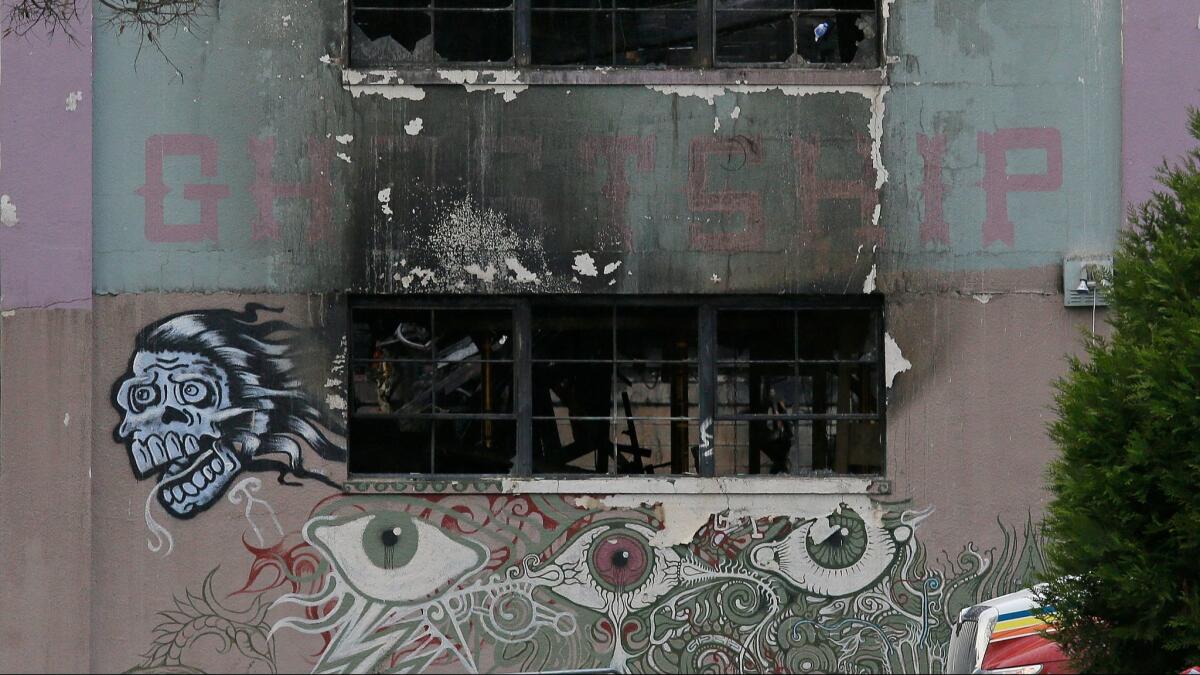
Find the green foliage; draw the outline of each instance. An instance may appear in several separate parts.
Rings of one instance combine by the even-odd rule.
[[[1056,609],[1057,639],[1082,670],[1105,672],[1176,672],[1200,662],[1200,150],[1191,150],[1180,165],[1158,170],[1163,190],[1130,214],[1132,228],[1122,235],[1109,288],[1111,339],[1089,337],[1086,360],[1071,359],[1069,375],[1057,384],[1057,417],[1050,434],[1062,452],[1047,473],[1054,497],[1047,516],[1047,588],[1043,598]],[[1191,132],[1200,142],[1200,110],[1191,110]]]

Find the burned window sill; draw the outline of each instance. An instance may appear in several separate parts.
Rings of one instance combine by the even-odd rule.
[[[348,68],[343,71],[343,84],[350,86],[413,86],[458,85],[487,88],[510,86],[562,85],[755,86],[881,86],[887,83],[886,71],[882,68],[847,67],[682,69],[601,67],[587,68],[527,68],[493,69],[460,66],[453,68]]]
[[[672,477],[619,476],[588,478],[525,477],[429,477],[366,475],[351,475],[342,487],[345,492],[372,494],[577,494],[584,495],[607,494],[698,495],[762,495],[781,494],[794,495],[891,494],[891,482],[878,476],[736,476],[711,478],[686,476]]]

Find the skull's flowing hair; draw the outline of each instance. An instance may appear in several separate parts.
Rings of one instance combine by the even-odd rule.
[[[280,483],[286,483],[287,474],[319,480],[337,488],[327,477],[304,468],[302,448],[295,438],[300,437],[322,458],[335,461],[346,461],[346,449],[331,440],[323,429],[342,433],[337,416],[324,414],[314,405],[295,372],[293,339],[298,331],[293,325],[281,320],[259,321],[259,312],[281,312],[279,308],[250,303],[241,311],[223,309],[190,311],[169,316],[145,327],[136,337],[136,350],[152,352],[189,352],[203,355],[227,374],[232,409],[221,411],[219,444],[243,457],[246,470],[277,470]],[[263,457],[272,454],[287,455],[287,463]]]

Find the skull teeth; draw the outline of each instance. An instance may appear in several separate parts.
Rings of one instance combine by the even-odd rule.
[[[233,472],[236,468],[234,461],[225,457],[215,450],[209,450],[190,466],[178,472],[178,477],[174,479],[170,485],[164,485],[159,492],[165,504],[191,507],[198,496],[221,476]]]
[[[184,464],[183,459],[202,453],[201,441],[203,437],[191,434],[182,434],[171,431],[163,435],[152,434],[142,438],[135,438],[131,441],[130,450],[135,465],[140,473],[145,474],[155,469],[173,462]]]

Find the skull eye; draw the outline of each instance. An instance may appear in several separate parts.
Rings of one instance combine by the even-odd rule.
[[[128,395],[129,403],[129,407],[136,413],[140,413],[151,407],[158,405],[161,402],[159,389],[156,386],[148,384],[140,384],[131,388]]]
[[[215,390],[212,385],[204,381],[198,380],[191,380],[177,384],[177,394],[180,401],[187,404],[199,407],[210,407],[216,403],[217,396]]]

